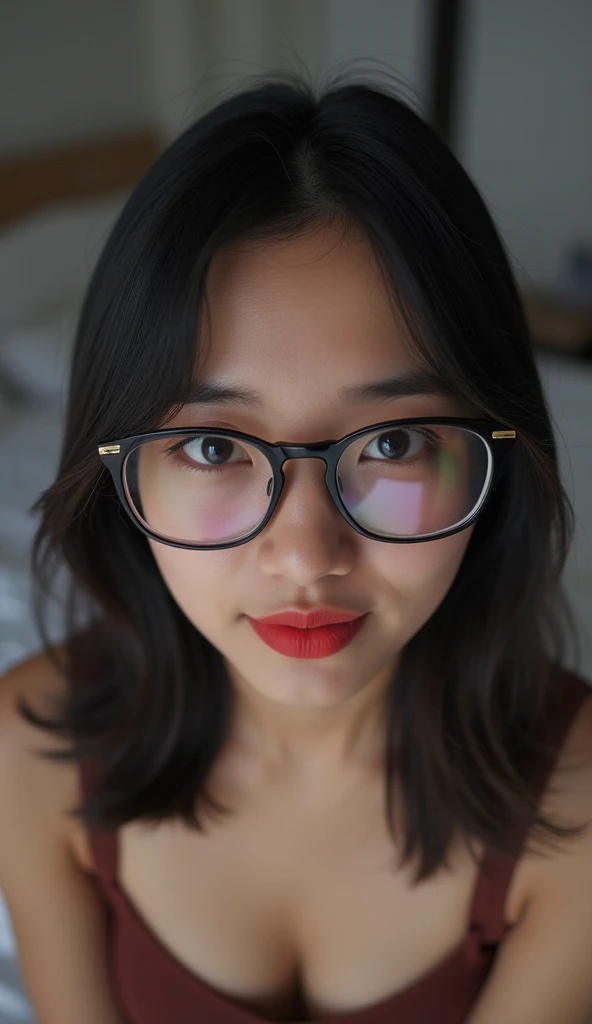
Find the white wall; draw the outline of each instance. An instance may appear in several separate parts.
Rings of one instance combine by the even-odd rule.
[[[400,77],[403,94],[412,100],[417,92],[415,107],[424,103],[427,78],[426,62],[431,8],[430,0],[332,0],[325,0],[325,63],[335,70],[353,68],[373,70],[380,74],[382,67],[387,76],[393,71]]]
[[[193,0],[2,0],[0,7],[0,156],[129,128],[155,126],[165,140],[173,138],[200,110],[226,91],[239,87],[242,77],[276,68],[303,69],[315,81],[324,68],[356,55],[371,59],[365,66],[378,68],[380,60],[399,71],[419,90],[423,82],[423,38],[428,0],[364,0]]]
[[[565,247],[575,238],[585,238],[592,244],[592,113],[592,3],[585,0],[475,0],[466,6],[469,17],[466,64],[461,91],[462,109],[458,155],[487,199],[493,215],[519,267],[522,280],[526,274],[533,282],[550,283],[558,274]]]
[[[313,79],[324,60],[324,0],[179,0],[138,0],[139,21],[148,59],[155,124],[164,141],[170,141],[201,113],[219,99],[240,87],[244,78],[276,69],[304,70]]]
[[[3,0],[0,4],[0,156],[27,151],[87,137],[149,125],[152,118],[144,50],[138,29],[136,0]]]
[[[420,109],[425,108],[430,1],[423,0],[2,0],[0,7],[0,155],[128,128],[156,127],[167,142],[213,101],[239,86],[244,76],[278,67],[305,68],[315,81],[327,70],[396,71],[404,94]],[[592,239],[592,196],[589,182],[592,163],[592,128],[589,109],[592,92],[592,3],[587,0],[473,0],[465,5],[468,23],[459,88],[460,111],[458,155],[484,195],[521,277],[546,284],[557,278],[566,247],[573,238]]]

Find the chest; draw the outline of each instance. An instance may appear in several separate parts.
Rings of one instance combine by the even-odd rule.
[[[363,783],[338,789],[268,787],[245,799],[244,793],[228,818],[205,819],[206,833],[191,832],[178,822],[153,828],[133,822],[118,833],[118,882],[128,901],[167,953],[224,997],[266,1020],[309,1020],[357,1011],[396,994],[426,975],[460,943],[465,935],[478,868],[461,843],[450,850],[450,866],[415,887],[411,883],[411,867],[400,869],[384,815],[382,785]],[[233,807],[229,792],[214,794]]]

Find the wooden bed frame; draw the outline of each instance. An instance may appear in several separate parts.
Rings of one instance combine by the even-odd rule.
[[[52,202],[102,196],[111,191],[133,187],[157,157],[161,148],[156,133],[142,132],[115,136],[37,152],[19,157],[0,160],[0,226],[8,223],[39,207]]]

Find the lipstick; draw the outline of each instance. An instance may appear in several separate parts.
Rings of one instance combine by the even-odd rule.
[[[310,628],[303,628],[295,626],[269,623],[263,620],[247,617],[255,633],[271,648],[287,656],[297,658],[321,658],[329,656],[345,648],[361,630],[369,613],[365,613],[347,621],[335,622]]]

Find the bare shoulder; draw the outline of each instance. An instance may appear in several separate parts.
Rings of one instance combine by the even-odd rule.
[[[590,950],[592,946],[592,690],[584,699],[565,737],[539,807],[544,816],[563,826],[585,826],[578,837],[543,846],[540,854],[523,856],[516,873],[527,891],[525,911],[503,941],[487,983],[467,1024],[495,1024],[499,1021],[519,1021],[524,1024],[554,1024],[558,1021],[581,1024],[592,1019],[592,981],[590,973]]]
[[[0,846],[0,885],[11,918],[19,954],[19,964],[36,1020],[65,1022],[83,1021],[87,1024],[122,1024],[123,1018],[113,989],[108,954],[108,922],[105,905],[93,878],[75,860],[69,834],[73,820],[67,813],[80,802],[77,764],[42,758],[40,751],[54,751],[67,745],[67,740],[29,723],[18,711],[19,698],[43,717],[57,710],[54,699],[63,695],[68,682],[66,675],[48,654],[38,654],[15,666],[0,677],[0,819],[3,837]],[[64,649],[57,652],[65,670]]]
[[[67,679],[64,672],[60,671],[54,660],[56,657],[65,667],[66,647],[64,643],[51,649],[53,656],[46,652],[40,652],[10,667],[0,678],[0,737],[3,747],[14,753],[18,751],[24,755],[29,743],[38,745],[40,740],[48,740],[50,745],[54,742],[50,733],[38,730],[32,723],[27,722],[19,712],[18,703],[21,698],[34,710],[43,714],[52,711],[52,701],[65,693],[67,686]]]
[[[526,857],[525,877],[532,899],[542,900],[560,899],[570,891],[585,887],[592,892],[592,688],[585,698],[568,730],[547,783],[539,808],[540,812],[557,824],[564,826],[586,826],[580,836],[566,840],[560,839],[555,847],[545,846],[544,854]]]
[[[67,677],[48,653],[40,652],[13,666],[0,679],[0,783],[4,814],[9,814],[11,806],[16,810],[24,806],[31,809],[31,817],[38,822],[40,830],[49,827],[64,830],[64,836],[69,842],[72,820],[67,815],[67,809],[79,801],[77,765],[71,763],[55,761],[42,756],[40,752],[65,748],[66,740],[27,721],[19,711],[19,701],[24,700],[29,708],[43,715],[52,714],[56,707],[55,701],[64,695],[68,684]],[[66,665],[66,646],[61,644],[51,650],[60,664]]]

